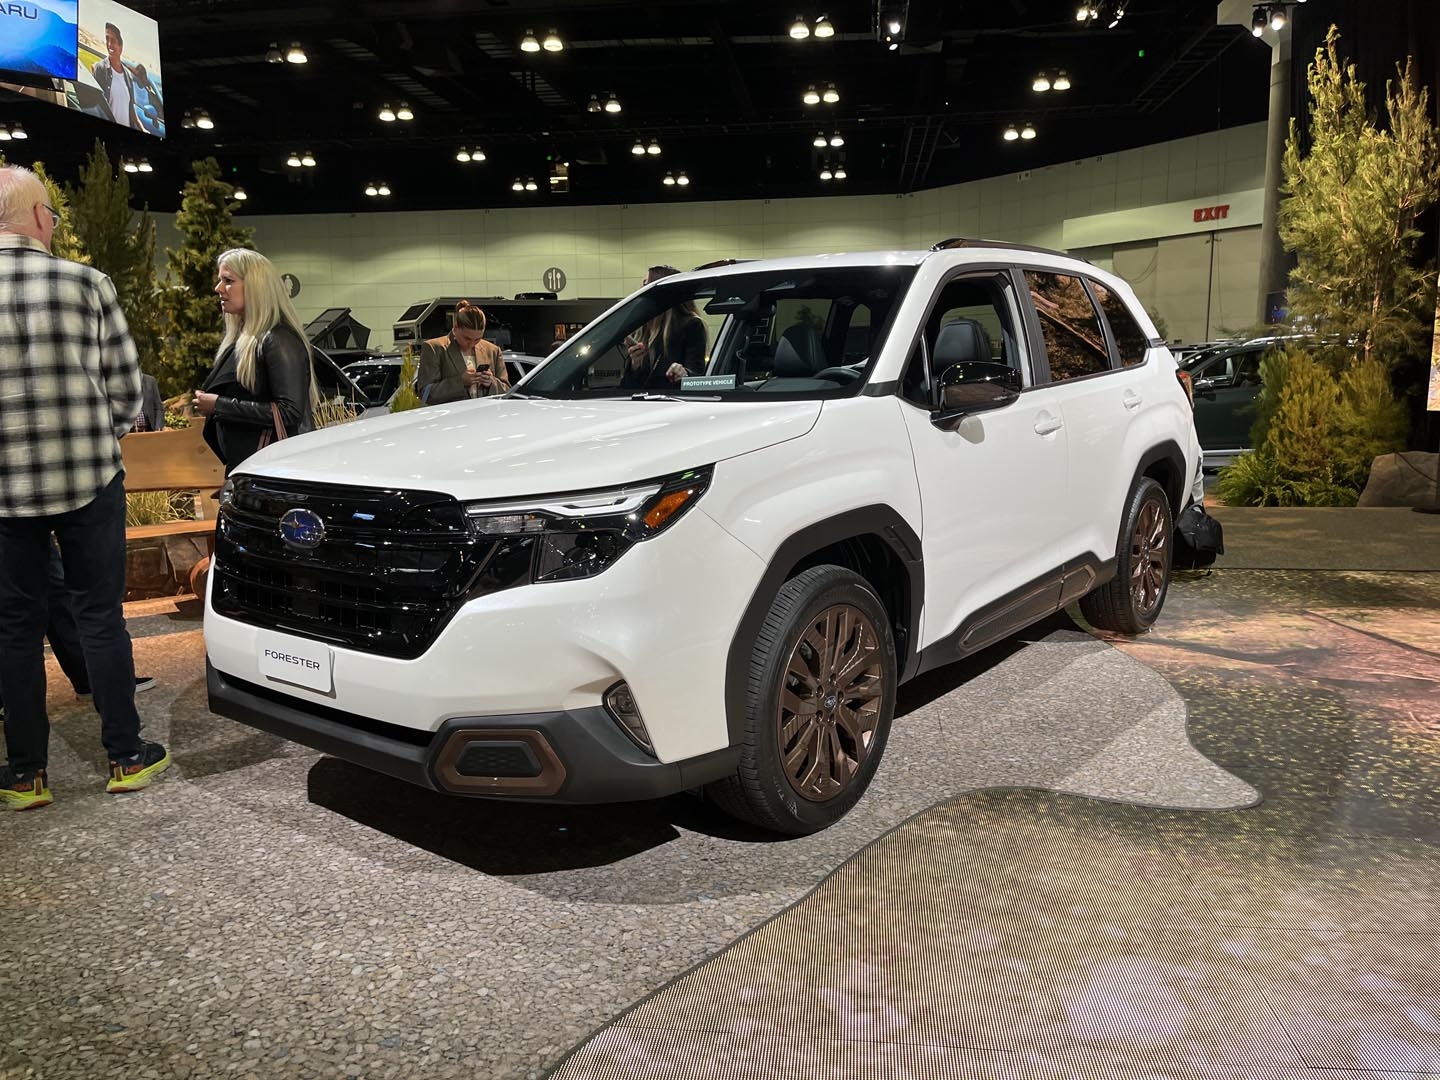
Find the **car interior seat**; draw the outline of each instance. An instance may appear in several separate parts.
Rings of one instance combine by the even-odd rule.
[[[937,373],[956,363],[976,361],[990,362],[993,358],[991,343],[987,332],[977,320],[959,317],[942,326],[937,334],[932,352],[932,370]]]
[[[797,323],[784,331],[775,348],[773,371],[776,377],[810,377],[828,365],[820,335],[815,329],[807,324]]]

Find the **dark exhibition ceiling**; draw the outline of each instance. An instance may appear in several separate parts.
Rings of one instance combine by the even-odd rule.
[[[22,122],[31,137],[3,148],[14,161],[42,160],[61,179],[72,179],[97,136],[115,157],[147,158],[153,170],[131,177],[137,203],[172,211],[189,162],[212,154],[258,213],[459,208],[909,192],[938,185],[1043,166],[1265,119],[1269,50],[1240,26],[1215,26],[1215,0],[986,0],[911,0],[898,3],[852,0],[785,6],[749,0],[437,2],[433,0],[131,0],[130,6],[159,21],[167,137],[162,141],[0,90],[0,122]],[[366,196],[373,181],[384,181],[390,196]],[[511,190],[517,180],[535,179],[535,191]],[[203,112],[214,127],[192,126]],[[307,62],[286,61],[296,47]]]

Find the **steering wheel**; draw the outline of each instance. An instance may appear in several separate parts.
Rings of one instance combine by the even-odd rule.
[[[854,383],[861,379],[862,373],[854,368],[842,366],[826,367],[816,372],[813,377],[819,379],[828,379],[843,385]]]

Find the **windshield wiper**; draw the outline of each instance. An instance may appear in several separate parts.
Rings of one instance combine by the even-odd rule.
[[[635,401],[717,401],[721,400],[719,396],[701,396],[697,395],[687,396],[680,396],[666,393],[648,392],[643,392],[630,395],[630,400]]]

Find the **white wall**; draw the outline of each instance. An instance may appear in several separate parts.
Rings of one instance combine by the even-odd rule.
[[[540,290],[543,270],[558,265],[569,278],[562,296],[623,296],[637,287],[647,266],[665,262],[685,268],[720,258],[755,258],[831,251],[923,247],[950,236],[972,236],[1060,248],[1065,219],[1193,199],[1202,203],[1221,194],[1263,187],[1265,124],[1254,124],[1134,150],[902,196],[830,196],[821,198],[603,206],[272,216],[245,211],[238,221],[255,229],[255,246],[303,284],[295,304],[305,319],[328,307],[347,306],[372,330],[371,345],[389,344],[391,323],[410,304],[437,295],[490,296]],[[1216,307],[1209,289],[1195,287],[1193,252],[1186,248],[1155,262],[1143,296],[1168,322],[1172,337],[1206,325],[1205,311]],[[1244,258],[1226,258],[1226,279],[1219,296],[1224,309],[1255,309],[1258,266],[1245,263],[1255,245],[1238,241],[1224,250],[1246,248]],[[1117,246],[1114,258],[1121,272],[1144,259]],[[160,216],[160,246],[174,242],[173,219]],[[996,144],[994,155],[1001,162],[1008,147]],[[1145,242],[1157,252],[1168,239]],[[1206,240],[1204,235],[1180,239],[1190,244]]]

